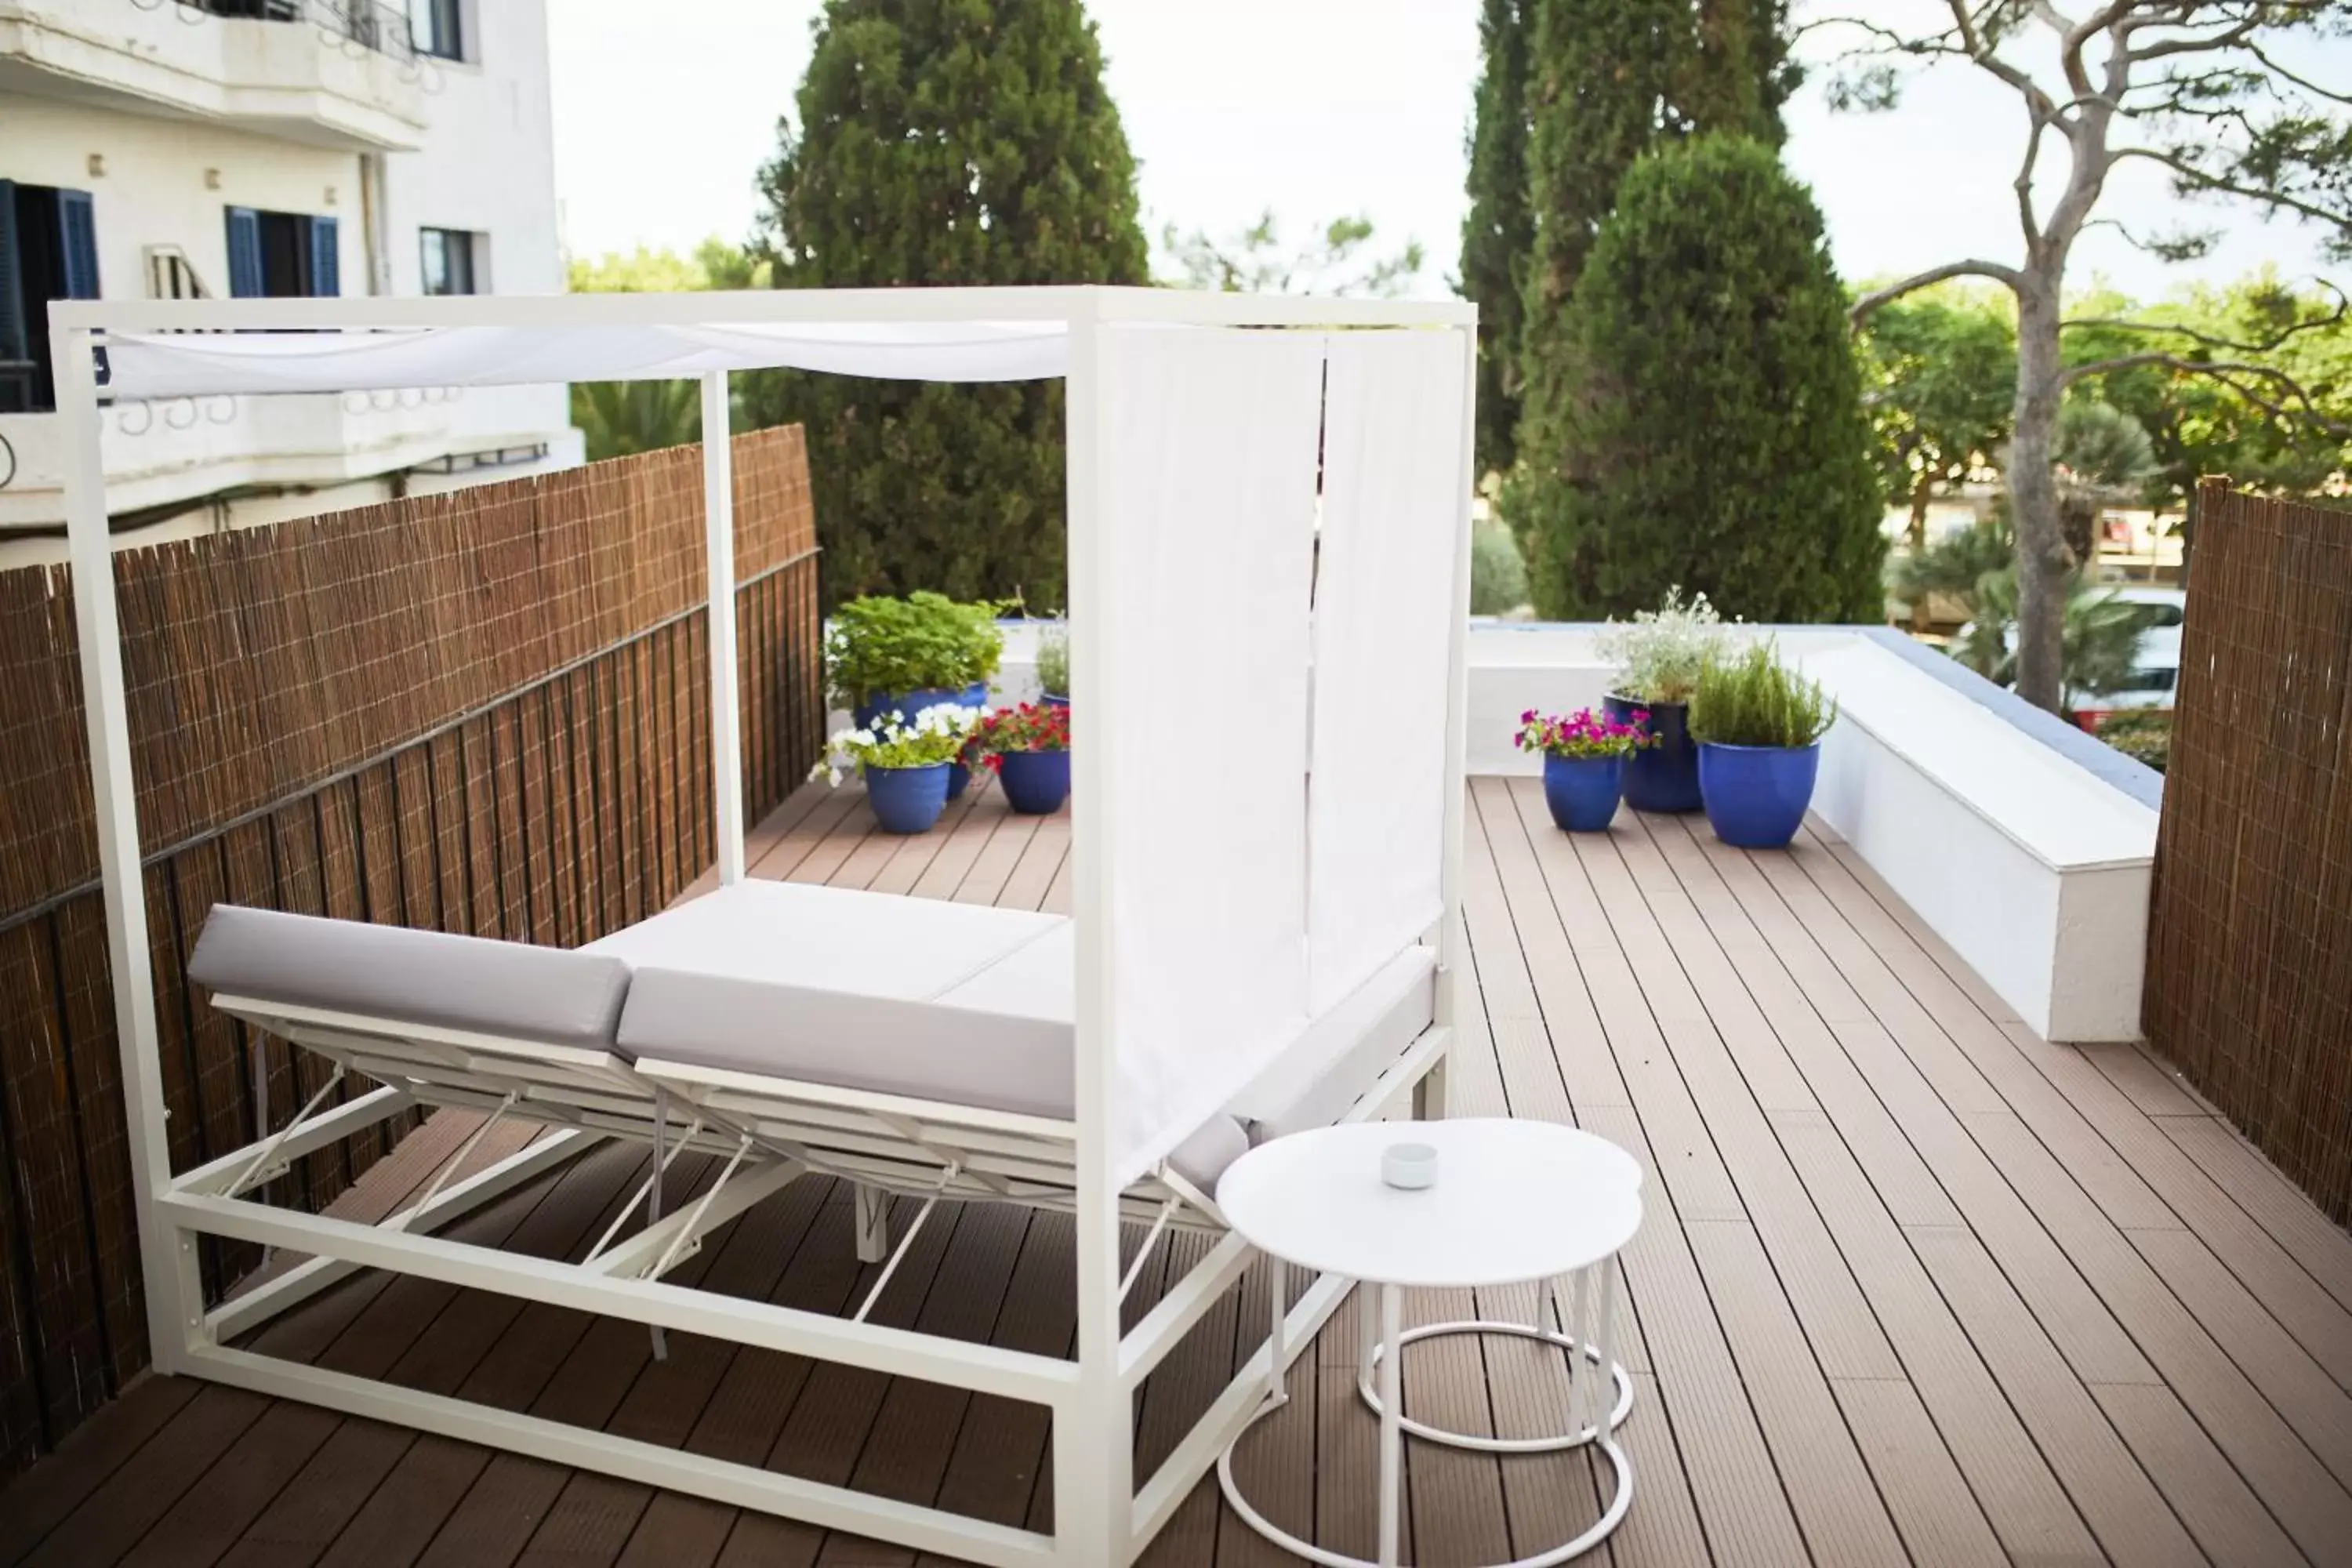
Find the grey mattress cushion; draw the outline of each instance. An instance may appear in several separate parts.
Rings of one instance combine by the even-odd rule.
[[[217,904],[210,913],[188,965],[190,977],[219,994],[552,1044],[601,1049],[612,1045],[631,977],[627,963],[614,957],[492,940]]]
[[[1045,1019],[961,1008],[945,1004],[654,967],[636,969],[617,1037],[620,1048],[632,1056],[1053,1118],[1071,1116],[1074,1098],[1074,1037],[1068,1025]]]
[[[1057,1119],[1073,1115],[1075,1094],[1074,1034],[1067,1022],[954,1005],[648,967],[635,971],[618,1037],[619,1048],[635,1057]],[[1195,1185],[1209,1186],[1249,1145],[1241,1122],[1221,1114],[1197,1131],[1171,1153],[1170,1163]]]

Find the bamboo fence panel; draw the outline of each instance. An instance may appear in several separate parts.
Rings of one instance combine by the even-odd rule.
[[[714,856],[699,447],[688,446],[571,470],[119,553],[116,567],[173,1165],[183,1170],[267,1134],[326,1080],[317,1062],[213,1012],[185,977],[184,960],[212,903],[227,901],[534,942],[577,944],[661,908]],[[0,574],[0,1477],[47,1450],[147,1363],[139,1259],[68,572],[28,567]],[[823,744],[815,535],[803,441],[796,426],[734,437],[744,791],[753,816],[783,798]],[[401,1121],[298,1162],[273,1195],[310,1207],[328,1202],[408,1130]],[[252,1267],[250,1248],[208,1239],[203,1268],[215,1294]]]
[[[2202,488],[2173,738],[2157,855],[2143,1024],[2150,1042],[2339,1223],[2352,1222],[2352,513],[2231,492],[2225,481],[2208,480]]]

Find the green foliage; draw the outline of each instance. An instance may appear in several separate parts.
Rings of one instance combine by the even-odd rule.
[[[1367,216],[1343,216],[1328,222],[1307,246],[1293,248],[1284,244],[1276,217],[1269,208],[1255,222],[1222,241],[1197,228],[1186,235],[1171,223],[1162,228],[1162,247],[1179,270],[1172,286],[1228,292],[1290,293],[1393,298],[1410,291],[1425,262],[1425,252],[1418,240],[1409,239],[1393,256],[1367,257],[1375,228]]]
[[[567,263],[568,287],[571,292],[656,292],[765,288],[773,283],[767,264],[716,235],[706,237],[688,258],[667,249],[655,250],[641,245],[631,254],[609,253],[596,258],[572,258]]]
[[[1704,593],[1696,594],[1685,604],[1678,585],[1669,588],[1657,608],[1636,610],[1630,624],[1612,620],[1596,639],[1597,651],[1619,668],[1611,689],[1617,695],[1653,704],[1687,703],[1704,668],[1727,647],[1727,636],[1717,613]]]
[[[2096,399],[2131,416],[2148,436],[2154,466],[2153,499],[2170,504],[2193,504],[2197,479],[2206,474],[2228,474],[2238,486],[2265,493],[2308,496],[2320,492],[2347,464],[2347,427],[2352,427],[2352,323],[2339,318],[2340,301],[2331,294],[2292,288],[2266,270],[2225,287],[2201,285],[2183,289],[2160,303],[2144,306],[2109,289],[2095,290],[2074,302],[2063,348],[2068,363],[2079,364],[2150,352],[2173,353],[2190,364],[2224,360],[2262,365],[2286,376],[2311,396],[2309,406],[2263,377],[2237,374],[2228,382],[2167,364],[2138,363],[2076,382],[2074,400]]]
[[[1948,597],[1974,610],[1979,602],[1981,583],[1988,575],[2013,566],[2015,541],[2003,513],[1990,521],[1946,533],[1931,542],[1902,552],[1892,559],[1888,573],[1889,595],[1908,609],[1920,610],[1934,595]]]
[[[1055,622],[1040,631],[1035,656],[1035,668],[1042,692],[1066,698],[1069,691],[1069,647],[1067,624]]]
[[[2167,772],[2173,729],[2172,714],[2156,710],[2133,710],[2113,714],[2101,721],[2095,734],[2100,740],[2160,773]]]
[[[571,390],[572,423],[583,432],[586,458],[593,461],[695,442],[700,438],[700,387],[692,380],[573,384]],[[568,264],[568,283],[572,292],[655,292],[763,287],[769,282],[764,264],[755,263],[740,249],[714,236],[705,239],[689,258],[640,246],[632,255],[609,253],[594,261],[574,258]],[[730,400],[730,429],[748,428],[740,380]]]
[[[1524,274],[1535,249],[1536,227],[1528,190],[1529,123],[1528,96],[1530,37],[1538,0],[1485,0],[1480,26],[1483,64],[1467,143],[1469,199],[1462,233],[1458,293],[1478,305],[1478,377],[1476,384],[1476,465],[1481,473],[1505,472],[1513,465],[1519,399]]]
[[[698,383],[688,380],[573,383],[570,391],[572,423],[583,431],[587,459],[596,461],[691,443],[700,439],[700,389]]]
[[[1711,658],[1700,673],[1691,702],[1688,722],[1692,736],[1701,742],[1755,747],[1802,748],[1815,743],[1837,719],[1837,705],[1817,682],[1802,677],[1780,660],[1776,645],[1769,639],[1752,643],[1734,657]]]
[[[1527,182],[1536,246],[1520,266],[1523,319],[1520,346],[1520,422],[1571,395],[1578,377],[1572,343],[1563,318],[1603,220],[1612,211],[1626,174],[1645,152],[1706,132],[1746,135],[1777,146],[1783,136],[1778,109],[1796,79],[1787,59],[1785,0],[1521,0],[1534,18],[1526,90],[1529,118]]]
[[[1986,679],[2006,686],[2015,683],[2018,592],[2013,534],[2004,508],[1978,526],[1947,534],[1924,549],[1899,556],[1889,574],[1891,595],[1907,605],[1922,604],[1930,593],[1949,596],[1966,607],[1969,620],[1947,651]],[[2078,568],[2065,579],[2061,642],[2064,688],[2070,693],[2090,696],[2126,687],[2147,619],[2143,609],[2090,584]]]
[[[1652,602],[1664,584],[1688,584],[1744,619],[1786,622],[1880,620],[1882,499],[1841,287],[1826,254],[1819,209],[1764,144],[1740,137],[1703,137],[1661,149],[1633,168],[1554,339],[1573,375],[1532,381],[1520,435],[1521,465],[1504,492],[1504,509],[1527,547],[1536,609],[1549,618],[1593,619]]]
[[[2127,686],[2146,620],[2141,608],[2089,584],[2076,569],[2062,581],[2061,667],[2067,700],[2119,689]],[[1975,618],[1952,646],[1953,655],[1998,684],[2014,685],[2017,676],[2014,630],[2018,614],[2018,577],[2013,562],[1980,582],[1974,606]]]
[[[1476,525],[1472,536],[1470,607],[1474,615],[1504,615],[1528,605],[1528,582],[1525,563],[1517,542],[1507,528],[1493,521]]]
[[[2062,530],[2077,563],[2088,568],[2095,557],[2097,518],[2105,508],[2141,504],[2159,473],[2148,432],[2134,416],[2102,401],[2078,397],[2062,406],[2054,451]]]
[[[998,606],[989,603],[959,603],[935,592],[919,591],[904,598],[865,596],[837,605],[827,626],[824,647],[829,692],[835,704],[851,709],[875,696],[924,689],[958,689],[992,678],[999,666],[1003,637],[994,620]]]
[[[2013,313],[1990,296],[1953,289],[1939,295],[1923,293],[1882,308],[1870,319],[1864,342],[1866,408],[1876,437],[1878,463],[1889,500],[1910,507],[1916,533],[1933,495],[1956,491],[1975,467],[1992,461],[2009,429],[2017,378]]]
[[[1096,33],[1077,0],[827,0],[793,117],[781,124],[779,153],[760,175],[765,203],[753,248],[783,288],[1144,283],[1148,251],[1137,214],[1134,163],[1103,77]],[[961,598],[1061,599],[1065,572],[1063,391],[1060,381],[958,385],[777,373],[752,377],[749,403],[760,425],[798,420],[805,426],[829,599],[929,586]]]

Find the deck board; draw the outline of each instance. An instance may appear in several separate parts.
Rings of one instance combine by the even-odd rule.
[[[2079,1048],[2042,1042],[1841,841],[1815,826],[1784,856],[1728,850],[1695,820],[1625,814],[1606,836],[1558,835],[1531,782],[1478,779],[1470,789],[1465,898],[1468,1012],[1452,1073],[1453,1113],[1557,1120],[1617,1139],[1651,1172],[1646,1224],[1626,1256],[1616,1335],[1638,1394],[1623,1439],[1637,1468],[1633,1515],[1592,1561],[1622,1568],[1717,1563],[2328,1563],[2352,1535],[2352,1242],[2164,1067],[2133,1046]],[[946,1563],[808,1527],[217,1386],[146,1379],[0,1499],[0,1568],[19,1563],[653,1565],[700,1568]],[[1051,1455],[1042,1410],[677,1334],[657,1362],[643,1328],[416,1280],[361,1273],[261,1331],[257,1349],[1012,1523],[1051,1524]],[[926,836],[876,833],[857,786],[803,789],[748,837],[755,876],[1063,911],[1073,886],[1068,816],[1015,817],[985,777]],[[941,1205],[876,1309],[878,1320],[1051,1355],[1074,1349],[1069,1218],[1017,1209]],[[1349,1301],[1293,1372],[1291,1405],[1252,1432],[1235,1468],[1269,1516],[1337,1551],[1371,1550],[1376,1427],[1353,1391],[1363,1322]],[[1492,1457],[1412,1446],[1406,1488],[1412,1560],[1442,1566],[1541,1552],[1597,1516],[1603,1484],[1585,1455]],[[720,1229],[677,1276],[701,1288],[835,1313],[851,1310],[877,1272],[851,1256],[846,1194],[810,1180]],[[1458,1339],[1409,1352],[1404,1383],[1416,1413],[1474,1431],[1532,1436],[1554,1423],[1564,1383],[1558,1359],[1524,1341]],[[463,1235],[546,1257],[577,1256],[637,1189],[644,1152],[606,1145],[466,1218]],[[1138,1468],[1147,1475],[1266,1333],[1268,1272],[1260,1267],[1168,1359],[1138,1399]],[[1156,1568],[1245,1568],[1290,1561],[1244,1528],[1209,1481],[1189,1497],[1146,1559]],[[337,1205],[373,1218],[415,1194],[471,1124],[454,1113],[428,1121]],[[1559,1293],[1526,1288],[1412,1298],[1413,1321],[1475,1314],[1562,1324]],[[1208,1244],[1179,1235],[1145,1261],[1129,1321]],[[518,1148],[527,1131],[500,1130],[473,1163]],[[711,1178],[708,1160],[678,1164],[677,1191]]]

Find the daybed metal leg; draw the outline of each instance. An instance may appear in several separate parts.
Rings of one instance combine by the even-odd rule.
[[[862,1264],[882,1263],[890,1254],[888,1228],[888,1194],[879,1187],[857,1183],[854,1187],[856,1258]]]
[[[1448,1096],[1447,1062],[1443,1055],[1415,1085],[1413,1092],[1414,1119],[1424,1121],[1433,1121],[1446,1119]]]

